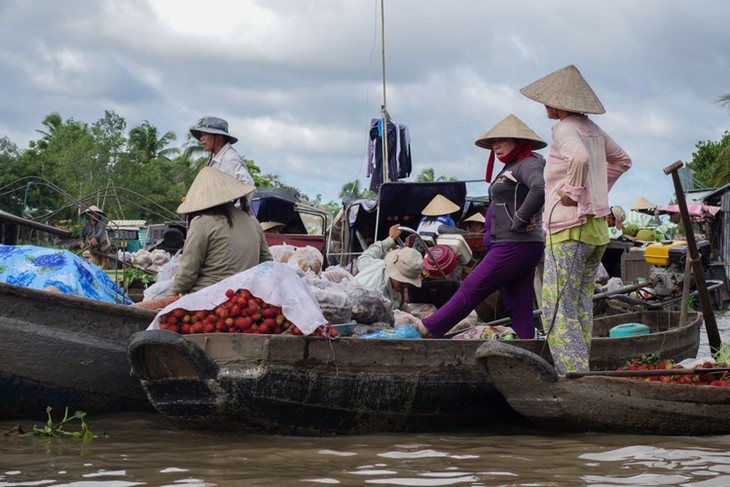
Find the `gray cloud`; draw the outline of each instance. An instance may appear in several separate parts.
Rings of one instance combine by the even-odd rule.
[[[381,99],[379,0],[241,1],[210,0],[204,4],[181,0],[72,1],[8,0],[0,2],[0,90],[0,133],[22,146],[35,137],[44,117],[51,113],[92,123],[110,108],[126,118],[130,128],[147,119],[162,132],[172,130],[182,144],[189,126],[205,114],[226,117],[240,141],[237,148],[269,172],[313,195],[334,199],[343,183],[359,177],[366,184],[363,162],[369,118],[378,116]],[[474,146],[475,138],[511,112],[517,115],[548,141],[551,124],[542,107],[519,94],[519,87],[569,63],[579,67],[609,111],[594,119],[631,154],[636,165],[615,186],[611,199],[628,207],[639,195],[661,204],[672,198],[672,183],[660,170],[677,159],[689,160],[699,140],[718,140],[729,126],[730,114],[713,103],[730,89],[729,31],[730,3],[720,0],[689,2],[682,0],[615,0],[609,3],[574,0],[489,2],[470,0],[447,2],[405,0],[386,3],[386,65],[388,108],[394,119],[411,127],[416,172],[432,166],[437,173],[474,180],[483,177],[487,152]],[[471,185],[476,193],[486,193],[486,185]]]

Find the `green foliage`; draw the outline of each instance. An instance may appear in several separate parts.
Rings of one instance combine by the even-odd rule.
[[[693,153],[693,157],[691,161],[687,163],[687,167],[692,170],[695,181],[699,187],[707,188],[719,187],[730,182],[730,132],[725,131],[722,138],[719,142],[709,141],[701,141],[696,144],[697,151]]]
[[[56,437],[69,437],[81,439],[84,442],[89,442],[95,437],[90,428],[89,424],[85,421],[86,413],[82,411],[76,411],[72,416],[68,417],[68,408],[65,409],[64,416],[62,420],[57,423],[53,421],[51,414],[52,409],[49,405],[46,409],[48,418],[46,423],[41,427],[34,425],[32,430],[26,434],[35,436]],[[78,430],[74,431],[69,431],[64,428],[69,425],[78,419]]]
[[[455,177],[440,176],[436,177],[435,172],[433,168],[426,168],[417,175],[415,181],[418,182],[428,182],[451,181],[456,181],[459,179]]]
[[[125,267],[123,274],[121,285],[125,291],[134,285],[140,284],[146,289],[150,284],[155,283],[156,275],[135,267]]]

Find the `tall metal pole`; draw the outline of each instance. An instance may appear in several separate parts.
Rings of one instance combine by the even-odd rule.
[[[381,108],[381,125],[383,133],[383,145],[382,149],[383,157],[383,182],[388,182],[389,178],[388,144],[387,126],[388,119],[386,91],[386,74],[385,51],[385,28],[384,5],[384,0],[381,0],[381,58],[383,101]]]
[[[671,175],[673,182],[678,205],[685,231],[689,256],[702,309],[705,327],[711,352],[713,354],[719,350],[721,346],[721,340],[718,329],[706,284],[703,270],[695,239],[683,189],[679,178],[678,169],[683,166],[683,162],[679,160],[662,170],[667,175]]]

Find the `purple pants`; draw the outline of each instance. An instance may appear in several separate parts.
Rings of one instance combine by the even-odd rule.
[[[544,246],[543,242],[504,242],[491,245],[487,254],[472,272],[466,277],[457,291],[447,303],[422,322],[433,336],[442,336],[463,319],[480,303],[498,289],[502,296],[505,309],[512,321],[512,327],[521,339],[534,339],[535,329],[533,319],[533,308],[534,292],[533,283],[535,269],[543,256]]]

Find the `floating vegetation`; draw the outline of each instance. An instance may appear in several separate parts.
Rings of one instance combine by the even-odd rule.
[[[34,425],[31,431],[27,431],[19,424],[5,434],[17,434],[23,436],[62,437],[69,437],[81,439],[85,443],[91,441],[95,436],[86,420],[86,413],[82,411],[76,411],[73,415],[69,416],[68,408],[65,408],[64,416],[59,422],[55,422],[51,414],[52,409],[49,405],[46,409],[48,418],[46,422],[43,426]],[[73,430],[68,428],[73,426]]]

